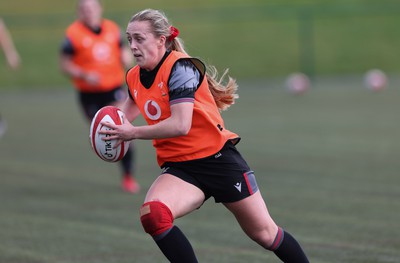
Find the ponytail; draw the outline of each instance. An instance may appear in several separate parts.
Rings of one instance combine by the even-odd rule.
[[[170,24],[165,14],[160,11],[151,9],[146,9],[136,14],[131,18],[130,23],[136,21],[148,21],[151,25],[154,35],[159,36],[163,35],[167,38],[166,45],[165,43],[167,49],[177,51],[188,55],[184,48],[182,40],[178,38],[179,30]],[[208,66],[208,70],[206,73],[207,80],[210,91],[216,103],[217,107],[221,110],[226,110],[232,105],[239,96],[236,94],[238,87],[236,80],[228,76],[228,81],[225,85],[223,82],[224,78],[227,76],[228,70],[225,70],[223,74],[219,80],[217,80],[218,76],[218,72],[214,66]]]
[[[217,105],[220,110],[226,110],[236,102],[234,101],[240,97],[236,94],[238,87],[236,80],[228,76],[228,82],[225,84],[223,84],[223,80],[227,76],[228,70],[227,68],[223,74],[219,80],[217,80],[218,76],[218,72],[214,66],[209,66],[206,74],[209,88]]]

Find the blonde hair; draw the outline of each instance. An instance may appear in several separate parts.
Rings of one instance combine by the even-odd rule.
[[[184,48],[183,41],[177,37],[171,39],[171,26],[165,14],[158,10],[146,9],[132,16],[129,22],[130,23],[137,21],[148,21],[152,28],[154,36],[159,37],[163,35],[167,38],[166,45],[166,49],[177,51],[188,55]],[[221,110],[225,110],[231,106],[239,96],[236,94],[238,87],[235,79],[228,77],[228,81],[225,85],[223,81],[229,70],[225,70],[222,76],[218,79],[218,70],[213,66],[208,66],[206,74],[209,88],[218,108]]]

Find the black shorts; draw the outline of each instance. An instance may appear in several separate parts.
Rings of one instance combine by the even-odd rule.
[[[88,119],[92,119],[98,110],[103,107],[110,105],[118,101],[122,101],[122,100],[126,99],[127,94],[125,90],[121,87],[117,87],[112,90],[107,92],[95,93],[79,92],[79,99],[82,109],[84,113]]]
[[[211,156],[204,158],[189,161],[179,162],[167,162],[162,165],[163,173],[171,174],[183,180],[200,188],[204,193],[207,199],[212,196],[218,204],[219,202],[226,203],[239,201],[255,193],[258,189],[254,173],[249,167],[246,162],[231,141],[228,141],[220,151]]]

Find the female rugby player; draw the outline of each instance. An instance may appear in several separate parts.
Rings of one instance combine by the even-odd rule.
[[[170,24],[161,11],[147,9],[134,15],[128,24],[126,34],[137,65],[129,70],[126,77],[130,95],[122,108],[127,116],[124,125],[103,124],[115,130],[101,132],[110,135],[109,139],[118,139],[119,142],[140,139],[152,139],[157,155],[157,160],[162,170],[160,175],[154,182],[148,191],[140,211],[140,219],[145,231],[152,236],[154,240],[169,261],[190,263],[198,262],[193,249],[186,237],[174,223],[174,219],[181,217],[200,207],[210,196],[231,211],[246,234],[265,249],[272,251],[284,262],[309,262],[297,241],[273,221],[262,197],[253,172],[239,153],[235,146],[240,140],[239,136],[226,128],[220,112],[235,102],[237,85],[231,77],[225,87],[216,78],[216,72],[212,66],[207,74],[206,67],[200,60],[191,57],[186,53],[178,36],[179,31]],[[131,123],[139,114],[143,115],[148,125],[134,127]]]

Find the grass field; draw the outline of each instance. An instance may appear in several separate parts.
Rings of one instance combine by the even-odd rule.
[[[228,128],[238,132],[243,138],[238,147],[256,173],[258,183],[276,222],[297,237],[313,263],[400,263],[400,173],[400,122],[398,107],[400,96],[399,81],[392,81],[389,89],[379,93],[373,93],[363,88],[357,78],[336,79],[318,79],[316,88],[303,96],[290,96],[281,86],[281,81],[255,80],[251,82],[240,82],[240,98],[237,104],[224,114]],[[154,243],[142,230],[137,214],[146,190],[159,172],[154,157],[154,152],[149,141],[137,141],[137,177],[144,189],[139,195],[131,196],[120,191],[118,166],[101,161],[91,150],[88,141],[88,127],[79,113],[73,92],[57,89],[53,91],[3,91],[0,95],[0,112],[8,120],[9,129],[0,142],[0,263],[145,263],[166,262]],[[191,240],[201,263],[279,262],[272,253],[263,250],[245,236],[229,212],[210,199],[201,209],[175,222]]]
[[[164,10],[181,33],[190,54],[216,66],[220,70],[229,67],[233,76],[239,78],[239,102],[224,114],[227,126],[244,137],[238,147],[256,173],[258,183],[274,219],[299,240],[313,263],[400,263],[400,118],[398,113],[400,97],[400,79],[394,77],[400,70],[398,48],[400,44],[398,3],[390,0],[352,0],[327,2],[320,0],[221,0],[185,1],[181,0],[132,2],[128,0],[105,0],[105,16],[118,22],[123,30],[131,15],[138,10],[149,7]],[[75,18],[74,1],[35,0],[0,1],[1,16],[7,22],[23,61],[22,69],[11,73],[0,54],[0,113],[8,122],[8,131],[0,140],[0,263],[151,263],[166,262],[151,238],[143,232],[138,213],[147,189],[159,173],[150,141],[136,141],[137,177],[144,190],[138,195],[129,195],[120,191],[118,166],[101,161],[91,150],[88,140],[88,127],[81,115],[68,79],[59,73],[57,57],[65,28]],[[273,254],[264,250],[248,239],[227,210],[209,199],[202,208],[175,222],[191,240],[201,263],[279,262]],[[303,96],[291,96],[284,90],[281,78],[306,66],[316,74],[315,88]],[[362,86],[361,76],[347,76],[342,74],[360,74],[371,68],[380,68],[391,74],[389,90],[377,93],[370,92]]]
[[[162,1],[158,0],[137,1],[125,0],[104,0],[105,8],[105,17],[113,19],[125,30],[127,22],[134,13],[148,7],[164,10],[172,22],[180,31],[189,54],[198,57],[222,70],[229,67],[233,75],[242,78],[284,77],[294,71],[308,71],[317,75],[360,74],[372,68],[379,68],[389,73],[397,74],[400,69],[398,50],[400,39],[398,28],[400,22],[399,1],[387,0],[374,1],[370,0],[325,1],[321,0],[216,0],[189,1],[177,0]],[[60,74],[58,66],[58,55],[66,27],[76,18],[74,1],[37,0],[34,4],[27,0],[0,1],[1,15],[8,25],[23,60],[23,66],[17,74],[7,69],[2,55],[0,55],[0,89],[39,89],[65,86],[69,84],[68,80]]]

